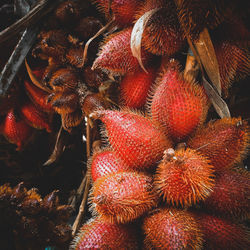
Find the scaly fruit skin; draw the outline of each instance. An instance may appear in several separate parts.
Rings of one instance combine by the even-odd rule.
[[[131,25],[132,25],[136,11],[142,3],[142,1],[140,0],[112,0],[110,5],[110,0],[92,0],[105,15],[107,18],[110,14],[111,11],[113,15],[114,15],[116,24],[120,27],[125,27]]]
[[[208,197],[212,190],[214,185],[213,174],[214,170],[212,165],[210,165],[208,160],[200,154],[194,150],[188,149],[182,149],[175,151],[172,149],[168,149],[162,161],[157,168],[156,172],[155,181],[154,181],[156,188],[158,191],[168,203],[172,203],[173,205],[190,206],[197,203],[198,201],[203,200]]]
[[[139,114],[128,111],[121,111],[103,110],[98,111],[92,114],[92,115],[97,117],[104,123],[106,128],[109,141],[116,154],[119,156],[128,167],[136,169],[147,169],[153,165],[162,158],[165,149],[171,147],[171,143],[161,130],[157,127],[154,124],[151,120]]]
[[[74,240],[71,244],[70,249],[72,250],[95,249],[139,249],[137,234],[135,228],[131,225],[112,224],[104,221],[99,217],[91,219],[81,227],[80,231]]]
[[[150,104],[150,109],[153,119],[161,123],[165,128],[174,141],[179,141],[183,140],[188,136],[195,131],[197,127],[201,125],[205,120],[208,108],[208,102],[204,91],[201,86],[193,82],[188,82],[181,76],[179,68],[180,68],[179,63],[175,60],[171,60],[162,74],[156,81],[157,85]]]
[[[13,109],[11,109],[6,116],[4,120],[3,124],[1,124],[1,132],[9,142],[10,142],[17,145],[17,149],[18,151],[22,149],[23,147],[31,137],[32,135],[33,129],[23,120],[17,117]]]
[[[28,124],[33,127],[37,129],[46,129],[48,133],[52,131],[51,126],[52,125],[50,119],[50,118],[47,113],[45,113],[37,108],[31,101],[27,100],[21,105],[20,110],[20,112],[23,117]]]
[[[156,194],[153,190],[152,182],[152,178],[146,175],[141,173],[131,172],[120,172],[111,174],[98,179],[93,186],[91,197],[91,201],[96,212],[105,220],[110,222],[125,223],[132,221],[138,218],[150,210],[157,205],[158,198]]]
[[[113,149],[105,149],[100,151],[94,152],[94,153],[89,163],[89,165],[91,172],[91,176],[94,183],[98,178],[108,175],[112,173],[115,173],[119,171],[123,171],[127,169],[127,168],[123,162],[118,158],[117,157],[112,150]]]
[[[125,75],[125,76],[121,82],[120,87],[120,95],[121,103],[130,108],[140,108],[144,106],[146,102],[148,95],[150,89],[154,80],[156,75],[156,70],[153,68],[149,68],[147,74],[145,71],[141,70],[138,71],[133,74],[129,74]]]
[[[222,249],[248,249],[250,243],[249,232],[243,225],[239,224],[235,224],[229,221],[211,215],[203,214],[203,213],[198,216],[198,220],[199,225],[203,232],[204,236],[204,248],[207,249],[221,250]]]
[[[198,151],[208,158],[216,171],[230,168],[242,160],[247,151],[249,144],[249,127],[246,122],[239,118],[224,118],[214,122],[212,121],[207,124],[206,127],[202,128],[196,133],[194,137],[190,139],[187,143],[188,146]]]
[[[54,112],[53,108],[51,104],[47,102],[48,93],[40,89],[31,83],[30,81],[26,80],[24,83],[25,89],[28,95],[35,105],[37,106],[44,111],[50,113]]]
[[[181,29],[176,12],[175,2],[171,1],[163,1],[147,0],[143,7],[139,11],[137,15],[138,18],[147,12],[153,9],[158,8],[157,12],[152,15],[148,21],[146,26],[143,32],[142,40],[142,44],[146,49],[148,51],[156,55],[172,55],[180,50],[184,44],[184,36]]]
[[[146,249],[167,249],[171,250],[178,249],[201,249],[203,241],[202,236],[203,236],[198,224],[196,221],[194,216],[189,212],[181,210],[165,208],[163,209],[158,209],[151,215],[145,218],[142,227],[145,234],[145,241],[144,241]]]
[[[227,96],[229,87],[231,86],[232,82],[242,79],[250,74],[250,57],[249,44],[248,47],[241,41],[218,41],[214,40],[214,47],[218,62],[221,80],[221,87]]]
[[[105,40],[96,59],[93,64],[93,69],[99,68],[108,70],[114,73],[123,74],[130,72],[136,72],[140,67],[138,61],[132,54],[130,46],[130,43],[132,28],[128,28],[121,31],[111,35]],[[150,55],[142,49],[142,59],[143,65],[146,65]]]
[[[242,170],[237,172],[230,170],[226,170],[216,175],[215,181],[215,185],[212,192],[209,197],[204,201],[204,207],[210,211],[216,213],[216,215],[220,215],[228,218],[243,219],[248,219],[250,212],[250,205],[249,201],[250,193],[250,175],[248,171]]]

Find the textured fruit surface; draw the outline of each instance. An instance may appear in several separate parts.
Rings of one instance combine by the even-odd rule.
[[[24,83],[25,89],[28,95],[35,105],[36,105],[44,111],[47,112],[53,112],[52,104],[47,102],[48,93],[40,89],[34,85],[29,81],[25,80]]]
[[[212,190],[214,185],[213,174],[213,166],[210,165],[207,159],[200,154],[194,150],[188,149],[185,150],[181,149],[174,152],[175,151],[166,150],[166,154],[161,162],[157,168],[156,172],[155,181],[155,185],[158,191],[168,203],[171,203],[175,205],[188,206],[195,204],[199,201],[205,199],[210,194]]]
[[[248,171],[242,170],[238,172],[235,172],[231,170],[225,170],[217,175],[215,179],[215,185],[212,192],[209,197],[205,200],[204,204],[205,208],[214,213],[218,215],[226,216],[229,218],[233,216],[236,220],[237,218],[242,219],[249,218],[250,210],[250,205],[249,201],[250,193],[250,175]]]
[[[111,149],[104,149],[103,151],[95,152],[92,157],[90,163],[91,173],[92,179],[94,182],[99,178],[115,172],[126,170],[127,168],[121,161],[114,153]]]
[[[93,0],[97,5],[102,12],[108,17],[110,13],[111,10],[115,18],[115,22],[121,27],[127,26],[132,24],[134,20],[134,16],[136,11],[142,3],[142,1],[138,0],[112,0],[110,5],[108,0]]]
[[[153,165],[162,158],[164,150],[167,148],[171,147],[171,143],[161,130],[159,128],[155,127],[151,120],[139,114],[133,113],[129,111],[117,111],[107,110],[105,111],[101,111],[94,113],[105,125],[109,141],[116,154],[121,158],[128,167],[140,169],[144,169],[149,167]]]
[[[148,68],[148,73],[142,70],[137,71],[133,74],[129,74],[125,75],[125,76],[121,82],[120,89],[121,87],[120,94],[121,103],[128,107],[133,108],[139,108],[145,105],[148,95],[150,89],[155,78],[156,74],[156,70],[153,68],[149,69]]]
[[[198,226],[198,224],[192,214],[188,212],[183,210],[171,209],[166,208],[164,209],[155,210],[155,212],[144,219],[143,226],[143,230],[145,234],[145,242],[146,249],[201,249],[203,240],[202,239],[202,233]]]
[[[25,145],[32,135],[33,129],[23,120],[16,116],[14,110],[10,110],[5,118],[3,123],[1,127],[2,133],[8,141],[17,145],[17,150],[21,150],[24,145]]]
[[[93,64],[93,68],[101,68],[106,69],[112,72],[124,74],[128,72],[133,72],[137,71],[140,67],[138,61],[132,54],[130,46],[130,40],[131,36],[132,28],[128,28],[109,36],[104,42],[96,59]],[[142,49],[142,61],[144,66],[149,58],[149,54]]]
[[[230,86],[231,86],[232,82],[242,79],[247,76],[250,72],[250,52],[248,48],[242,42],[226,41],[218,41],[214,43],[214,47],[218,62],[221,80],[221,84],[222,90],[227,91]]]
[[[179,69],[179,64],[174,60],[170,61],[165,70],[157,80],[157,85],[150,104],[150,109],[153,119],[161,123],[165,128],[169,134],[176,142],[184,139],[192,133],[197,127],[203,123],[206,117],[208,106],[207,98],[203,89],[195,83],[185,81],[181,75]]]
[[[136,229],[131,225],[112,224],[107,222],[102,221],[99,217],[92,219],[85,224],[81,227],[80,231],[72,243],[70,247],[71,250],[95,249],[138,249],[139,247]]]
[[[20,108],[20,112],[23,117],[28,124],[35,128],[40,129],[45,129],[48,131],[46,132],[51,132],[51,125],[52,125],[49,117],[47,113],[45,113],[36,107],[31,101],[27,100],[22,104]]]
[[[235,224],[229,221],[210,215],[204,214],[200,214],[198,222],[203,232],[205,241],[204,244],[205,249],[236,249],[248,249],[250,243],[249,232],[243,225],[239,224]]]
[[[153,14],[148,21],[146,26],[143,32],[142,43],[145,48],[150,52],[157,55],[172,55],[181,49],[184,43],[184,37],[181,30],[176,12],[175,5],[173,1],[163,1],[147,0],[145,4],[139,11],[138,17],[142,16],[145,12],[149,11],[155,8],[159,8],[156,13]]]
[[[187,142],[187,145],[194,149],[198,151],[208,158],[215,169],[217,171],[231,167],[240,161],[246,153],[249,145],[249,127],[246,122],[241,120],[241,118],[225,118],[223,119],[209,122],[206,126],[198,131],[194,137]]]
[[[94,184],[91,197],[91,201],[96,212],[101,215],[102,218],[110,222],[126,223],[132,221],[141,216],[152,209],[157,203],[157,196],[152,188],[152,178],[146,175],[141,173],[131,172],[121,172],[119,173],[111,174],[98,179]]]

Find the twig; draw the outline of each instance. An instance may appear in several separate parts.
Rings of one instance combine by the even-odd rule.
[[[58,3],[59,3],[63,0],[57,0],[53,1],[47,0],[39,0],[38,2],[30,12],[22,18],[21,18],[16,22],[9,27],[4,30],[0,32],[0,44],[9,39],[14,38],[12,37],[29,26],[39,21],[41,17],[42,17],[48,13],[56,7]]]
[[[90,184],[90,176],[87,174],[85,175],[86,179],[85,188],[82,201],[80,205],[78,214],[74,223],[72,227],[72,234],[74,237],[81,224],[83,216],[85,212],[85,209],[89,192]],[[87,125],[86,134],[87,140],[86,144],[87,150],[87,158],[91,157],[90,156],[91,150],[91,130],[89,120],[89,118],[87,118]]]

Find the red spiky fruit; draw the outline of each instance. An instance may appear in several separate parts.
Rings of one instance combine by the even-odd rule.
[[[230,221],[210,215],[204,214],[199,214],[198,218],[198,222],[203,232],[204,236],[204,249],[213,249],[217,250],[222,249],[248,249],[250,243],[249,232],[243,225],[234,223]]]
[[[157,203],[158,198],[156,193],[153,190],[152,182],[152,178],[142,173],[130,172],[120,172],[111,174],[98,179],[94,184],[92,190],[91,201],[96,212],[105,220],[111,222],[126,223],[134,220],[138,218],[144,214],[152,209]]]
[[[151,100],[150,109],[153,119],[161,123],[165,128],[174,141],[179,141],[183,140],[192,133],[204,122],[209,105],[203,88],[194,82],[189,82],[184,79],[180,73],[180,68],[179,63],[175,60],[171,60],[167,66],[166,70],[162,74],[157,80],[157,86]]]
[[[29,97],[35,105],[41,109],[45,112],[51,113],[54,112],[54,111],[51,104],[47,102],[48,93],[40,89],[30,82],[31,81],[25,80],[24,83],[25,89]]]
[[[92,179],[94,182],[99,178],[108,175],[112,173],[117,173],[115,172],[126,170],[127,168],[123,162],[118,158],[117,157],[112,150],[113,149],[106,148],[108,149],[101,150],[94,152],[94,153],[89,163],[91,174]]]
[[[158,193],[162,195],[164,200],[175,205],[188,206],[195,204],[199,201],[205,199],[211,192],[214,185],[213,174],[213,167],[209,164],[208,160],[199,153],[194,150],[188,149],[182,149],[175,151],[173,149],[169,149],[165,151],[164,158],[157,168],[156,172],[155,181],[155,185]]]
[[[148,11],[159,8],[149,19],[143,32],[142,40],[142,44],[146,50],[154,54],[159,55],[172,55],[180,50],[184,44],[185,39],[179,23],[175,5],[174,1],[154,0],[147,0],[143,7],[139,11],[137,15],[138,18]]]
[[[132,28],[128,28],[121,31],[111,35],[106,39],[101,47],[100,51],[98,55],[93,64],[93,69],[99,68],[108,70],[115,73],[124,74],[129,72],[133,72],[137,71],[140,67],[137,59],[133,55],[130,47],[130,43]],[[146,65],[149,58],[149,54],[142,49],[142,59],[143,65]]]
[[[17,145],[17,149],[18,151],[22,149],[23,147],[28,141],[31,138],[33,130],[26,122],[18,117],[15,113],[13,109],[11,109],[7,114],[3,122],[3,124],[1,124],[1,132],[9,142],[10,142]]]
[[[52,131],[51,126],[52,126],[51,121],[51,120],[48,114],[42,111],[33,104],[30,100],[25,100],[27,101],[24,101],[20,108],[20,113],[23,117],[26,122],[31,126],[37,129],[46,129],[48,133]]]
[[[138,238],[138,234],[135,229],[137,229],[132,225],[113,224],[103,221],[100,217],[96,217],[98,218],[91,219],[82,226],[79,233],[77,234],[70,247],[71,250],[96,249],[138,249],[139,247]]]
[[[171,147],[171,143],[161,130],[148,118],[136,113],[129,111],[119,111],[105,110],[101,110],[92,114],[92,116],[100,119],[104,123],[106,128],[109,141],[116,154],[121,158],[126,165],[131,168],[141,169],[145,169],[153,165],[162,158],[165,149]]]
[[[147,74],[145,71],[141,70],[138,71],[133,74],[128,74],[122,79],[120,87],[120,97],[122,104],[123,104],[128,107],[133,108],[140,108],[145,105],[148,95],[150,89],[154,80],[156,75],[156,70],[153,68],[149,68]]]
[[[202,236],[203,236],[198,224],[195,219],[195,218],[191,213],[187,211],[174,209],[166,208],[155,210],[155,212],[144,219],[143,225],[142,227],[145,234],[145,238],[144,243],[147,249],[201,249],[203,241]]]
[[[209,122],[206,126],[197,131],[194,137],[190,139],[187,143],[188,146],[198,151],[208,158],[214,167],[215,171],[219,171],[223,169],[227,169],[230,168],[242,160],[247,151],[249,144],[249,127],[246,122],[239,118],[222,118],[224,119]]]
[[[132,24],[135,18],[135,14],[137,9],[142,5],[142,1],[140,0],[112,0],[110,5],[110,0],[94,0],[92,1],[96,3],[98,7],[105,15],[107,18],[110,14],[111,11],[114,17],[115,17],[115,21],[116,23],[119,27],[123,27],[128,26]]]
[[[217,57],[219,68],[221,80],[221,88],[227,95],[227,91],[233,82],[244,78],[249,75],[250,71],[250,57],[249,46],[243,42],[237,41],[239,42],[231,41],[216,41],[215,39],[214,46],[215,52]]]
[[[205,208],[216,213],[216,215],[220,214],[221,215],[229,217],[238,218],[242,219],[249,218],[250,210],[250,205],[249,201],[250,193],[250,175],[248,171],[243,170],[236,172],[230,170],[226,170],[216,175],[215,181],[215,185],[212,192],[209,196],[204,203]]]

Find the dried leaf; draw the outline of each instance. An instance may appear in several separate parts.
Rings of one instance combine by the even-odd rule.
[[[229,109],[226,103],[219,94],[207,80],[203,76],[203,85],[205,89],[206,93],[211,101],[214,107],[218,114],[221,118],[227,117],[231,117]]]
[[[38,87],[38,88],[43,90],[49,93],[53,92],[52,91],[52,90],[43,85],[40,80],[38,80],[36,76],[33,73],[29,65],[28,64],[26,58],[25,60],[25,64],[27,71],[28,74],[33,84]]]
[[[131,36],[131,45],[130,43],[132,54],[135,58],[136,57],[142,69],[147,73],[148,73],[144,66],[142,62],[141,55],[141,45],[143,32],[146,26],[148,21],[160,8],[156,8],[147,12],[140,17],[135,24],[132,31]]]
[[[194,45],[199,56],[202,64],[209,78],[216,89],[218,92],[220,96],[221,94],[221,87],[220,78],[219,67],[213,44],[210,37],[208,30],[205,28],[200,34],[198,40],[194,42]]]
[[[67,131],[64,130],[62,126],[61,127],[58,133],[54,149],[48,160],[43,164],[43,166],[47,166],[50,165],[58,160],[64,151],[68,140],[69,135]]]

